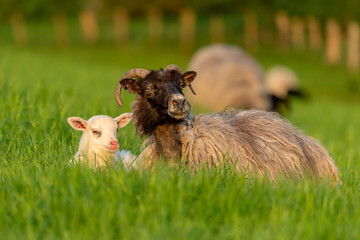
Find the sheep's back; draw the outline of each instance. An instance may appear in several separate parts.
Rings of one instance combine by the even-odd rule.
[[[187,94],[191,103],[215,110],[220,111],[229,106],[239,108],[253,109],[251,108],[266,110],[270,108],[270,100],[266,92],[262,67],[249,55],[241,49],[232,45],[222,44],[214,44],[200,49],[193,57],[190,62],[188,69],[196,71],[197,75],[196,79],[192,84],[197,94],[195,97],[191,93]]]
[[[187,130],[182,133],[182,159],[188,163],[191,167],[197,168],[204,162],[209,165],[219,165],[225,160],[236,165],[237,170],[250,172],[262,175],[267,175],[273,180],[280,175],[301,177],[306,174],[321,178],[325,178],[338,179],[338,173],[333,161],[323,146],[316,140],[304,134],[295,128],[287,121],[283,119],[276,114],[263,111],[251,110],[247,111],[238,111],[226,112],[221,114],[201,115],[196,117],[193,124],[193,128]]]

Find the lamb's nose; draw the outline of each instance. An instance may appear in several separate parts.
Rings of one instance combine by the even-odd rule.
[[[118,144],[118,141],[116,140],[111,140],[110,143],[110,145],[115,147],[116,146],[117,148]]]

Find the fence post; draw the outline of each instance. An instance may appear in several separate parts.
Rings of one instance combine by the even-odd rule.
[[[114,32],[116,44],[121,45],[122,43],[126,44],[129,40],[129,18],[127,10],[124,8],[118,7],[114,9],[113,14],[114,28]]]
[[[210,36],[211,42],[224,42],[225,40],[225,27],[224,20],[219,16],[211,16],[210,19]]]
[[[196,15],[193,9],[187,8],[185,8],[180,11],[180,44],[181,48],[192,49],[194,45],[195,32],[196,16]]]
[[[251,11],[246,11],[244,14],[244,45],[249,48],[257,48],[259,43],[259,29],[257,21],[257,17],[255,13]]]
[[[276,38],[274,32],[269,29],[263,28],[261,28],[259,33],[260,37],[261,44],[268,46],[269,46],[273,47],[276,41],[275,38]]]
[[[66,16],[64,12],[56,12],[53,17],[54,31],[56,39],[57,44],[60,46],[65,46],[69,44],[69,34],[68,29],[67,20]]]
[[[97,42],[98,38],[98,28],[95,15],[93,11],[91,10],[84,10],[79,13],[80,22],[81,26],[85,42],[89,44],[93,44]]]
[[[289,43],[290,29],[290,23],[288,15],[284,12],[282,11],[280,11],[276,13],[275,17],[275,21],[278,33],[278,43],[280,47],[284,48],[288,48]]]
[[[322,35],[321,33],[319,21],[313,16],[308,16],[307,21],[308,29],[309,45],[310,49],[315,51],[320,50],[322,43]]]
[[[331,18],[327,20],[326,25],[326,49],[325,58],[327,63],[331,65],[339,62],[341,58],[341,30],[339,25],[336,21],[336,20]]]
[[[26,45],[27,43],[28,38],[25,23],[25,21],[22,13],[18,11],[14,12],[10,15],[10,21],[12,29],[14,40],[16,45],[21,46]]]
[[[347,65],[350,71],[357,71],[359,67],[359,39],[360,41],[359,34],[359,24],[355,22],[349,22],[347,26]]]
[[[150,40],[154,41],[158,41],[161,37],[163,30],[163,24],[162,26],[163,17],[162,12],[157,8],[150,8],[148,11],[148,21],[149,23],[148,28]]]
[[[304,23],[302,19],[296,16],[292,18],[291,25],[291,39],[293,47],[298,50],[303,50],[305,47],[305,32],[304,34],[305,28]]]

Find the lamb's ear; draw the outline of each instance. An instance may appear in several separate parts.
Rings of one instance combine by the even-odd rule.
[[[88,128],[88,122],[85,120],[79,117],[71,117],[67,119],[68,122],[70,126],[74,128],[75,130],[84,131]]]
[[[130,93],[134,94],[138,94],[141,93],[141,90],[138,84],[135,80],[131,79],[123,79],[121,82],[121,84],[125,89],[126,90]]]
[[[119,116],[115,118],[115,120],[117,123],[119,128],[121,128],[125,126],[131,121],[132,117],[133,114],[131,113],[124,113]]]
[[[190,89],[195,96],[196,94],[194,90],[191,85],[191,84],[195,78],[197,74],[195,71],[188,71],[186,72],[182,75],[182,77],[185,85],[186,86],[184,87],[189,86]]]

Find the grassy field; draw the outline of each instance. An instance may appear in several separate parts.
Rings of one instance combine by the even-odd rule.
[[[156,69],[174,63],[185,69],[191,54],[170,47],[154,48],[144,45],[131,45],[125,48],[114,48],[109,46],[85,47],[81,46],[59,49],[50,46],[17,48],[6,42],[0,44],[0,200],[0,239],[262,239],[360,239],[360,102],[359,75],[351,75],[341,66],[329,68],[323,65],[320,58],[312,55],[263,49],[254,54],[265,67],[279,63],[287,64],[296,70],[302,81],[302,85],[312,98],[306,101],[292,101],[292,111],[285,116],[306,133],[320,140],[330,152],[341,173],[342,187],[331,188],[324,184],[313,184],[306,180],[298,182],[290,181],[279,182],[274,186],[265,180],[247,179],[228,169],[203,170],[197,173],[175,170],[161,165],[152,173],[126,173],[121,169],[112,169],[107,172],[96,172],[84,167],[68,167],[68,159],[76,152],[80,133],[73,130],[67,123],[67,117],[78,116],[87,119],[93,115],[106,114],[114,117],[130,110],[130,104],[134,97],[124,92],[124,107],[119,109],[114,99],[114,90],[120,76],[131,68],[139,67]],[[129,149],[138,155],[141,140],[135,136],[132,124],[119,131],[120,148]]]

